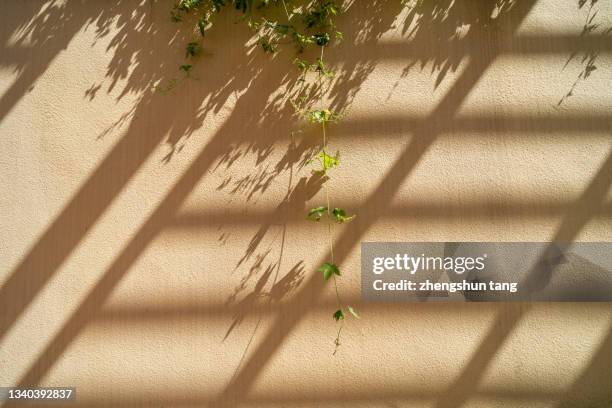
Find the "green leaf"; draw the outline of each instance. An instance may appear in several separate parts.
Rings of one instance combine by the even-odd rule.
[[[298,58],[297,57],[294,61],[294,63],[300,71],[304,71],[308,69],[310,67],[310,63],[309,65],[308,61]]]
[[[208,22],[206,18],[205,17],[201,17],[198,21],[197,25],[201,35],[203,38],[205,35],[205,29],[208,24]]]
[[[321,162],[324,171],[325,171],[331,168],[336,167],[340,164],[340,159],[338,150],[334,156],[332,156],[328,155],[325,151],[322,151],[318,156]]]
[[[334,208],[332,211],[332,215],[336,222],[341,223],[349,222],[354,219],[357,215],[348,216],[346,215],[346,211],[340,208]]]
[[[339,309],[333,314],[333,318],[337,321],[341,320],[345,318],[344,313],[341,309]]]
[[[177,6],[178,9],[184,11],[189,11],[195,9],[201,5],[203,1],[204,0],[180,0]]]
[[[296,46],[298,52],[302,52],[306,46],[307,46],[313,43],[313,39],[309,36],[298,32],[294,30],[292,33],[293,39]]]
[[[225,6],[225,1],[223,0],[212,0],[213,10],[218,13],[219,13],[222,7]]]
[[[313,208],[308,212],[307,219],[313,221],[320,221],[323,215],[327,212],[328,208],[324,206],[320,206],[320,207]]]
[[[331,78],[335,77],[335,72],[327,68],[327,67],[324,62],[321,58],[317,58],[317,63],[312,65],[312,66],[316,72],[318,72],[326,77]]]
[[[341,274],[338,268],[335,264],[327,262],[321,266],[318,270],[323,273],[324,280],[326,281],[335,274],[335,275],[340,276],[341,276]]]
[[[192,65],[188,64],[182,64],[184,65],[180,65],[179,69],[183,71],[188,74],[192,68]]]
[[[309,121],[312,123],[319,123],[331,122],[336,120],[338,116],[337,114],[327,109],[323,109],[321,110],[312,110],[307,113]]]
[[[276,45],[269,41],[268,39],[262,38],[260,41],[260,43],[265,53],[275,53],[276,51]]]
[[[257,21],[250,19],[247,22],[248,27],[254,30],[258,30],[260,27],[260,23]]]
[[[328,115],[326,115],[326,111],[324,110],[315,110],[310,112],[310,117],[311,122],[317,123],[321,123],[325,122]]]
[[[348,309],[351,314],[358,319],[360,318],[360,317],[356,311],[350,306],[349,305]]]
[[[309,164],[313,162],[315,158],[318,160],[321,165],[321,168],[317,170],[313,170],[312,173],[320,176],[324,176],[329,169],[336,167],[340,164],[340,155],[338,151],[332,156],[328,154],[324,151],[321,151],[316,157],[308,161],[305,163]]]
[[[318,46],[324,46],[328,44],[330,40],[330,37],[328,33],[318,33],[313,35],[313,38],[315,42]]]
[[[187,44],[186,49],[186,56],[190,56],[192,57],[196,56],[200,53],[201,49],[200,43],[196,42],[191,42]]]

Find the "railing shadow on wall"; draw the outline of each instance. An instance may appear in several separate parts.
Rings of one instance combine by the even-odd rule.
[[[1,30],[3,43],[16,33],[32,39],[21,51],[18,42],[3,51],[2,64],[20,71],[16,82],[0,99],[0,119],[6,115],[83,25],[94,25],[100,37],[114,35],[108,50],[114,54],[108,69],[112,89],[121,78],[128,78],[121,95],[133,92],[143,94],[129,118],[126,133],[23,259],[0,289],[0,339],[10,328],[159,144],[166,142],[178,149],[192,133],[206,125],[206,119],[217,112],[234,92],[240,94],[231,115],[117,258],[20,382],[21,386],[38,384],[91,319],[102,316],[101,309],[108,296],[144,250],[163,229],[181,226],[175,213],[205,173],[216,166],[228,171],[239,155],[255,154],[260,164],[270,157],[276,141],[292,133],[292,113],[281,97],[270,100],[269,96],[283,88],[290,92],[293,82],[288,65],[270,64],[259,53],[229,54],[206,61],[205,71],[216,73],[180,92],[180,105],[149,91],[152,84],[168,79],[180,58],[180,49],[189,37],[176,26],[163,23],[165,17],[155,16],[147,2],[136,8],[136,18],[130,14],[134,4],[120,1],[88,4],[70,0],[63,4],[51,2],[37,17],[31,18],[36,9],[31,3],[24,5],[22,15]],[[562,38],[546,37],[523,40],[513,32],[536,1],[529,1],[511,5],[494,22],[487,19],[495,2],[470,7],[442,1],[437,7],[445,7],[451,17],[440,21],[429,3],[417,12],[426,16],[413,25],[405,21],[406,27],[414,27],[410,44],[379,46],[376,40],[393,25],[399,6],[385,1],[371,1],[360,15],[371,17],[344,22],[361,37],[363,53],[342,56],[342,65],[331,96],[332,106],[348,106],[379,59],[393,58],[410,61],[406,66],[434,64],[437,85],[468,55],[473,58],[431,114],[424,118],[395,117],[399,129],[409,128],[414,137],[360,209],[360,217],[343,231],[338,241],[337,258],[340,262],[349,254],[388,203],[440,133],[452,130],[491,129],[497,123],[494,117],[468,118],[454,117],[458,107],[494,59],[502,53],[560,53],[585,46],[610,51],[610,42],[603,38]],[[294,265],[292,279],[279,287],[278,297],[297,290],[289,302],[295,313],[278,315],[269,331],[271,335],[248,355],[224,393],[207,401],[173,401],[180,403],[209,403],[214,406],[238,404],[248,392],[262,369],[321,292],[323,284],[316,276],[304,278],[299,265]],[[459,406],[474,394],[485,369],[528,308],[528,304],[498,305],[499,317],[458,379],[438,396],[437,407]],[[554,240],[572,241],[592,216],[609,213],[609,203],[603,202],[612,180],[611,155],[577,201],[554,211],[567,211]],[[258,246],[272,223],[284,225],[319,190],[322,180],[308,179],[291,181],[285,198],[271,217],[265,217],[241,261],[261,262]],[[610,131],[610,116],[587,115],[562,118],[504,118],[503,128],[527,132],[555,129]],[[585,395],[583,386],[605,374],[606,365],[599,363],[610,359],[610,340],[608,336],[575,386],[569,390],[560,406],[569,406],[577,401],[609,401],[610,393],[598,388]],[[282,159],[263,178],[245,180],[248,194],[262,194],[279,174],[296,171],[317,145],[303,137],[298,144],[292,143]],[[221,32],[233,32],[232,37],[212,33],[211,43],[222,38],[240,48],[249,34],[240,31],[227,19]],[[277,288],[281,258],[270,263],[265,280],[255,285],[259,290],[270,281]],[[474,28],[465,39],[453,38],[457,25],[473,24]],[[339,135],[364,128],[349,120],[337,130]],[[232,325],[239,324],[248,307],[236,306]],[[403,394],[377,396],[374,390],[367,393],[381,399],[409,397]],[[94,99],[101,85],[93,84],[87,96]],[[272,118],[264,130],[258,123],[267,117]],[[44,52],[33,64],[28,55]],[[438,47],[432,47],[431,38],[439,38]],[[253,110],[252,106],[262,106],[261,112]],[[158,44],[170,45],[160,51]],[[242,298],[258,295],[256,291]]]

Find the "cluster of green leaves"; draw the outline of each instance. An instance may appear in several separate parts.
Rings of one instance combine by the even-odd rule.
[[[333,35],[338,40],[342,40],[342,33],[335,30],[334,18],[339,12],[339,7],[334,0],[302,1],[281,0],[284,9],[287,17],[287,22],[281,23],[268,20],[265,16],[259,19],[249,18],[248,23],[251,28],[257,31],[260,36],[260,43],[266,52],[277,52],[277,45],[282,42],[288,40],[292,41],[297,51],[301,52],[310,45],[314,45],[322,47],[330,44]],[[263,1],[258,6],[259,11],[271,5],[278,5],[279,1]]]
[[[341,32],[337,31],[334,19],[339,13],[341,7],[333,0],[197,0],[179,0],[173,9],[171,15],[173,20],[177,22],[184,20],[185,16],[192,14],[197,16],[196,27],[201,36],[205,36],[206,32],[214,20],[214,16],[227,6],[231,6],[244,14],[244,19],[249,27],[256,32],[259,37],[258,43],[266,53],[274,53],[278,51],[278,46],[288,41],[293,43],[297,51],[302,52],[310,45],[325,46],[330,44],[332,39],[341,40],[343,36]],[[278,15],[281,9],[286,16],[286,21],[280,22],[270,17]]]
[[[308,121],[314,124],[324,124],[332,122],[337,122],[341,116],[339,114],[328,109],[320,109],[318,110],[307,110],[306,114]]]
[[[268,20],[265,16],[258,19],[249,19],[248,26],[258,34],[259,38],[258,42],[266,53],[276,53],[278,50],[278,45],[288,41],[293,42],[296,50],[300,53],[304,51],[309,45],[325,46],[329,44],[331,40],[331,35],[327,32],[316,32],[311,34],[300,30],[299,26],[294,24],[281,24],[277,22]],[[342,35],[339,31],[335,33],[336,39],[340,39]]]
[[[346,211],[340,208],[334,208],[330,211],[327,206],[319,206],[321,207],[316,207],[309,210],[307,217],[308,220],[318,222],[326,215],[327,215],[335,222],[340,224],[352,221],[356,216],[356,215],[347,216]]]
[[[304,21],[307,27],[310,28],[314,27],[321,28],[330,27],[335,28],[335,23],[333,19],[340,11],[338,5],[333,1],[328,0],[326,1],[319,1],[314,3],[314,4],[304,16]]]
[[[186,17],[190,17],[189,22],[195,21],[194,31],[204,37],[209,29],[213,26],[216,15],[226,8],[233,8],[242,13],[242,21],[255,32],[257,43],[265,53],[273,54],[278,52],[282,44],[292,44],[298,53],[302,53],[306,48],[313,47],[324,48],[343,39],[343,34],[336,29],[335,17],[342,11],[340,5],[344,0],[178,0],[171,13],[173,21],[186,21]],[[335,74],[325,63],[322,57],[309,61],[296,57],[295,64],[302,73],[299,80],[305,82],[306,73],[313,72],[324,78],[333,78]],[[317,112],[309,112],[304,107],[309,105],[310,101],[318,97],[314,84],[300,87],[300,92],[290,100],[299,115],[306,114],[316,121]],[[185,51],[187,59],[193,59],[202,53],[201,39],[194,39],[187,44]],[[179,66],[180,70],[188,77],[193,65],[192,60]]]
[[[322,58],[318,58],[312,63],[306,60],[299,58],[294,59],[294,63],[299,70],[303,73],[310,72],[314,72],[322,75],[327,78],[332,78],[335,76],[335,72],[327,67]]]

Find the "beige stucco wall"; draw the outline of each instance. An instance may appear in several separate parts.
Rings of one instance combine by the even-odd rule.
[[[290,51],[271,58],[248,48],[249,35],[232,12],[223,15],[205,42],[205,54],[194,69],[194,77],[167,93],[151,92],[152,86],[175,78],[189,32],[168,20],[169,3],[114,1],[4,1],[0,3],[0,231],[0,385],[77,386],[78,406],[423,407],[612,407],[612,307],[608,304],[364,304],[360,303],[360,241],[612,241],[612,41],[600,34],[612,25],[612,4],[603,0],[596,4],[599,27],[593,35],[581,36],[588,8],[569,0],[522,1],[501,18],[498,28],[470,28],[477,1],[455,5],[449,18],[438,23],[416,22],[393,1],[357,2],[341,21],[347,41],[327,54],[339,71],[328,103],[346,109],[343,122],[329,129],[330,147],[342,151],[342,164],[330,181],[332,200],[359,216],[353,223],[335,229],[336,260],[343,265],[342,296],[362,313],[361,321],[348,320],[339,352],[332,356],[336,326],[331,317],[336,299],[331,286],[324,285],[316,268],[328,255],[323,226],[304,221],[305,209],[321,204],[323,193],[302,162],[317,146],[318,132],[294,121],[283,97],[290,80]],[[596,52],[596,70],[559,106],[584,66],[582,54]],[[459,24],[461,41],[447,42]]]

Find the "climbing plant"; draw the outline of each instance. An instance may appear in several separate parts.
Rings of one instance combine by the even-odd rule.
[[[294,49],[293,63],[298,73],[297,78],[298,90],[290,100],[297,117],[321,129],[321,150],[307,162],[315,166],[312,173],[323,178],[325,201],[322,205],[311,209],[306,215],[307,220],[315,222],[326,221],[330,258],[318,268],[324,281],[333,283],[338,307],[331,315],[338,324],[334,354],[338,351],[344,320],[350,315],[359,319],[357,311],[351,306],[344,304],[341,298],[338,283],[342,275],[340,266],[335,263],[334,250],[333,224],[344,224],[354,219],[356,215],[348,215],[345,209],[332,206],[328,185],[329,171],[340,166],[340,155],[338,151],[331,153],[328,148],[329,142],[326,131],[329,125],[341,120],[341,114],[323,105],[324,83],[334,78],[335,74],[326,61],[325,52],[332,44],[343,40],[343,34],[336,28],[336,17],[345,11],[342,3],[332,0],[178,0],[170,14],[174,22],[194,21],[194,32],[199,38],[186,44],[185,53],[187,61],[179,66],[185,77],[189,77],[194,59],[202,52],[201,40],[214,25],[215,17],[225,8],[231,7],[241,13],[241,19],[254,33],[258,45],[264,53],[274,54],[280,51],[283,46],[292,45]],[[317,57],[310,60],[304,57],[306,49],[318,48]],[[168,87],[176,85],[175,79]]]

